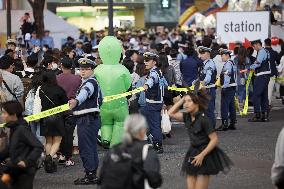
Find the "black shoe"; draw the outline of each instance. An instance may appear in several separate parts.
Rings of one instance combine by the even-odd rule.
[[[230,125],[228,127],[229,130],[236,130],[235,123],[230,123]]]
[[[44,168],[47,174],[48,173],[52,173],[57,172],[57,165],[55,161],[54,161],[50,155],[47,155],[44,161]]]
[[[106,140],[103,140],[101,144],[104,149],[109,149],[110,147],[110,142]]]
[[[222,120],[222,125],[220,126],[216,129],[214,130],[219,131],[224,131],[228,130],[228,121],[226,120]]]
[[[167,133],[169,134],[166,134],[167,139],[168,138],[172,138],[172,137],[171,133]]]
[[[268,122],[269,120],[269,113],[267,112],[268,113],[263,112],[261,117],[261,121],[264,122]]]
[[[77,185],[94,185],[98,183],[98,178],[94,175],[93,174],[91,175],[86,174],[84,178],[79,178],[74,181],[74,184]]]
[[[158,154],[162,154],[164,151],[162,145],[163,144],[157,143],[153,146],[154,148],[154,149],[157,153]]]
[[[261,118],[261,114],[259,113],[255,113],[253,117],[248,120],[248,122],[262,122]]]

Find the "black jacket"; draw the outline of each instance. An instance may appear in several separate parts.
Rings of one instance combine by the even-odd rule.
[[[19,120],[15,122],[11,122],[6,124],[6,127],[10,128],[9,146],[4,150],[0,153],[0,160],[2,161],[9,157],[11,162],[10,162],[12,166],[17,166],[17,165],[20,161],[24,161],[26,165],[26,168],[31,168],[31,167],[35,168],[37,165],[37,161],[40,157],[42,152],[43,152],[43,146],[40,142],[36,137],[31,131],[29,126],[25,120],[21,119],[19,119]]]
[[[132,144],[126,147],[121,144],[115,145],[109,152],[104,159],[103,164],[100,171],[101,188],[121,188],[126,189],[124,188],[139,189],[144,189],[144,180],[146,177],[151,188],[157,188],[161,186],[162,182],[162,177],[160,173],[160,165],[159,160],[157,154],[152,147],[149,147],[147,156],[145,161],[142,160],[142,149],[146,142],[142,141],[134,140]],[[105,175],[113,168],[107,163],[111,163],[107,160],[112,158],[112,151],[117,149],[124,149],[124,152],[131,155],[132,163],[132,167],[135,167],[135,171],[132,176],[132,178],[127,179],[132,180],[131,187],[127,183],[127,186],[118,186],[114,180],[111,184],[114,186],[110,186],[108,182],[114,179],[109,180],[110,177],[108,175],[108,179],[105,179]],[[116,170],[116,174],[118,174],[119,170]],[[113,176],[118,177],[120,175],[112,175]]]

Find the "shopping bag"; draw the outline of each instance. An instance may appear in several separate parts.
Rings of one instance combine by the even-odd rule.
[[[162,110],[162,119],[161,123],[162,133],[164,134],[168,134],[171,130],[171,122],[169,116],[167,112],[167,110]]]

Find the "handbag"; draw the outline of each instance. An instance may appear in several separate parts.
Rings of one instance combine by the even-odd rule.
[[[162,133],[164,134],[168,134],[171,130],[171,122],[169,116],[167,112],[167,110],[162,110],[162,118],[161,123]]]
[[[59,114],[52,115],[45,118],[43,118],[43,124],[46,125],[52,125],[60,123],[63,124],[64,121],[63,120],[61,115],[63,115],[59,113]],[[45,94],[43,90],[40,89],[40,90],[48,100],[52,103],[54,107],[56,107],[55,103]]]

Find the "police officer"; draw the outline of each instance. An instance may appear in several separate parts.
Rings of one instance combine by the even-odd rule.
[[[215,130],[220,131],[225,131],[228,129],[236,130],[235,124],[236,122],[236,113],[234,101],[234,97],[236,92],[236,87],[237,85],[235,81],[235,77],[234,64],[232,60],[231,59],[231,51],[226,49],[221,49],[220,48],[219,53],[221,56],[223,62],[225,62],[220,75],[221,91],[221,109],[222,125],[218,128]],[[230,116],[230,126],[228,123],[228,113]]]
[[[201,46],[199,46],[198,49],[199,56],[202,60],[203,62],[203,66],[199,74],[199,79],[200,77],[201,84],[207,88],[208,95],[212,96],[208,104],[208,108],[205,113],[209,117],[212,122],[214,129],[216,125],[215,112],[215,106],[216,88],[216,84],[215,86],[217,72],[215,64],[213,60],[211,59],[210,58],[210,53],[212,50],[212,49],[207,47]]]
[[[83,166],[85,169],[86,174],[84,178],[80,178],[74,181],[74,185],[83,185],[96,184],[98,180],[96,174],[99,162],[97,148],[97,142],[98,132],[101,125],[101,121],[99,113],[102,102],[102,95],[100,87],[94,75],[94,71],[95,63],[87,58],[80,58],[78,61],[80,68],[80,74],[82,78],[82,83],[77,92],[76,98],[69,101],[70,107],[73,111],[73,113],[76,117],[78,140],[78,144],[80,151],[80,156],[83,162]]]
[[[145,106],[141,108],[141,113],[146,117],[149,128],[149,138],[152,138],[153,146],[157,153],[163,153],[162,141],[161,118],[161,112],[163,105],[163,86],[161,85],[162,79],[163,78],[161,70],[157,67],[158,59],[159,56],[156,54],[151,52],[147,52],[142,56],[144,56],[144,60],[146,68],[149,72],[146,78],[146,82],[144,86],[145,90],[146,104]]]
[[[271,73],[270,64],[270,57],[269,52],[262,47],[262,44],[260,40],[256,40],[251,42],[252,45],[254,49],[258,52],[257,55],[256,61],[250,66],[250,69],[254,70],[254,75],[255,75],[253,87],[254,91],[253,92],[254,116],[250,119],[247,121],[252,122],[264,122],[268,121],[269,111],[268,89],[268,86],[270,78]]]

